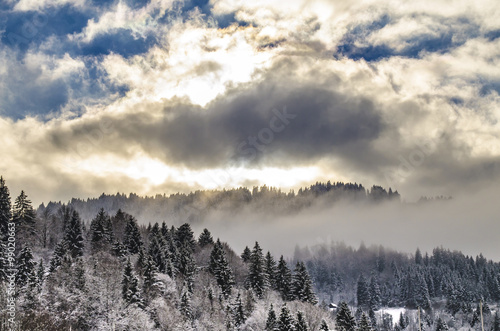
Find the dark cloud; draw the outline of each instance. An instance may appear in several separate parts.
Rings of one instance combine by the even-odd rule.
[[[113,121],[115,136],[103,145],[110,150],[124,150],[123,146],[138,146],[154,158],[161,157],[167,164],[182,164],[192,168],[217,167],[226,165],[230,162],[240,162],[253,164],[264,163],[279,155],[279,162],[302,163],[308,164],[315,160],[340,153],[351,154],[349,148],[367,149],[372,140],[376,139],[385,126],[375,106],[369,99],[343,94],[321,84],[294,82],[274,77],[257,84],[233,90],[212,102],[205,109],[183,101],[170,101],[165,106],[153,105],[145,105],[145,109],[138,112],[128,113],[108,119]],[[61,138],[57,132],[53,137],[54,141],[69,143],[77,141],[88,132],[92,132],[99,123],[95,122],[72,128],[72,137]],[[164,120],[158,120],[159,112]],[[272,74],[279,75],[279,71]]]

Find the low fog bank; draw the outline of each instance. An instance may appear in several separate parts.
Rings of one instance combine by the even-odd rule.
[[[297,244],[301,247],[342,242],[357,248],[362,241],[367,245],[380,245],[403,252],[414,253],[418,246],[422,251],[431,253],[433,248],[441,246],[448,249],[461,251],[465,254],[475,256],[481,253],[487,258],[500,262],[500,205],[495,190],[486,190],[471,196],[463,196],[447,201],[434,201],[416,204],[402,204],[391,202],[376,204],[342,203],[329,207],[317,205],[303,210],[294,215],[280,216],[247,210],[234,214],[215,212],[208,215],[202,223],[192,225],[197,234],[205,227],[209,228],[213,235],[228,243],[239,253],[247,246],[252,247],[257,239],[264,250],[270,250],[273,254],[291,257]]]

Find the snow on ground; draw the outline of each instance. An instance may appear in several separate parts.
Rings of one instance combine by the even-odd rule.
[[[394,324],[398,323],[400,316],[401,312],[402,313],[404,314],[407,310],[407,309],[400,307],[398,308],[383,308],[375,312],[377,316],[377,318],[381,318],[384,313],[390,314],[392,316],[393,322]]]

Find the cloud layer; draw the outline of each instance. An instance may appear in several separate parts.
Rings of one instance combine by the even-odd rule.
[[[306,181],[330,179],[362,182],[367,186],[375,183],[396,188],[410,200],[422,195],[462,195],[499,182],[500,176],[500,9],[494,0],[475,4],[465,1],[404,1],[396,8],[388,1],[290,1],[285,5],[277,1],[139,1],[25,0],[0,4],[0,154],[0,170],[14,193],[24,187],[36,202],[119,191],[149,194],[226,186],[276,184],[294,188]]]

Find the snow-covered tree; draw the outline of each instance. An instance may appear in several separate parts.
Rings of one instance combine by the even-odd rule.
[[[363,312],[361,315],[361,316],[357,330],[360,331],[372,331],[371,324],[366,314]]]
[[[204,247],[208,245],[213,245],[214,243],[213,238],[209,230],[205,228],[200,235],[198,240],[198,244],[200,247]]]
[[[313,290],[313,285],[304,263],[302,262],[297,262],[294,272],[292,285],[293,291],[294,299],[298,300],[312,304],[316,304],[317,300]]]
[[[232,269],[231,269],[227,260],[225,252],[221,243],[219,239],[217,239],[210,256],[209,271],[214,275],[218,285],[219,285],[225,298],[228,298],[231,293],[232,288],[235,282]]]
[[[4,238],[7,232],[8,224],[12,218],[11,207],[11,202],[10,193],[8,188],[5,183],[5,180],[0,175],[0,243]]]
[[[126,220],[126,224],[125,226],[123,243],[130,254],[135,254],[139,253],[139,251],[143,244],[137,222],[134,217],[130,216]]]
[[[370,304],[370,296],[369,285],[364,275],[362,274],[361,274],[358,279],[357,286],[357,300],[358,306],[360,306],[364,308],[368,308]]]
[[[287,304],[284,304],[281,310],[280,315],[278,321],[278,330],[281,331],[294,331],[294,326],[295,322],[293,317],[290,312],[290,311],[286,305]]]
[[[298,310],[295,325],[295,331],[309,331],[309,329],[306,321],[303,312],[299,311]]]
[[[381,305],[381,293],[377,278],[373,276],[370,281],[369,290],[369,300],[370,308],[374,310],[377,310]]]
[[[243,262],[248,263],[250,261],[251,255],[251,251],[249,247],[247,245],[241,255],[241,259],[242,257]]]
[[[125,302],[129,304],[138,304],[140,307],[142,304],[142,299],[140,293],[138,280],[136,276],[134,275],[133,270],[130,259],[128,259],[123,272],[122,283],[122,296]]]
[[[263,254],[260,245],[256,242],[253,250],[251,256],[249,264],[249,273],[247,279],[247,283],[248,287],[252,289],[256,294],[258,298],[263,298],[264,294],[269,286],[269,280],[265,271],[265,262]]]
[[[102,207],[95,218],[91,221],[90,228],[90,237],[92,252],[103,251],[109,251],[113,242],[113,235],[112,231],[111,220],[108,214],[107,214]]]
[[[75,211],[73,211],[69,223],[66,228],[64,239],[65,243],[65,247],[72,258],[76,258],[82,256],[84,247],[82,231],[81,226],[81,222],[79,214]]]
[[[272,304],[271,303],[268,313],[265,328],[266,331],[277,331],[278,329],[278,324],[277,317]]]
[[[342,328],[346,331],[354,331],[356,328],[356,323],[355,319],[350,310],[346,302],[341,302],[339,307],[338,310],[336,318],[336,325],[337,329],[341,330]]]
[[[18,238],[18,242],[17,245],[21,246],[21,244],[25,245],[26,244],[32,246],[33,238],[35,234],[36,215],[30,201],[24,191],[21,191],[20,195],[16,199],[13,206],[12,211],[12,220],[16,225],[16,230]]]
[[[281,295],[283,300],[288,301],[293,299],[292,276],[291,272],[287,265],[286,261],[284,259],[282,255],[279,260],[277,269],[276,278],[276,287],[278,291]]]
[[[35,267],[36,263],[34,262],[33,255],[32,251],[30,247],[27,246],[22,249],[18,258],[17,259],[17,265],[16,282],[19,287],[22,288],[35,278],[36,278],[36,272]]]

